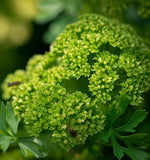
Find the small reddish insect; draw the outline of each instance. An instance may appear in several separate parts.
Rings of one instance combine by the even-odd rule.
[[[15,86],[16,86],[22,83],[23,82],[16,81],[14,82],[10,82],[8,83],[8,87]]]
[[[77,135],[76,131],[75,131],[72,129],[71,129],[69,125],[67,126],[68,132],[69,132],[71,136],[76,137]]]

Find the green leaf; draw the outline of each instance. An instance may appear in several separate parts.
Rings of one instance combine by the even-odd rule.
[[[1,105],[0,119],[0,130],[4,132],[5,133],[7,133],[6,118],[6,112],[5,114],[6,110],[5,112],[5,107],[3,103],[3,101]]]
[[[101,153],[97,150],[91,145],[87,145],[86,143],[86,149],[93,155],[98,159],[102,156],[103,156],[102,153]]]
[[[33,137],[28,137],[24,138],[18,138],[18,143],[24,156],[27,157],[28,153],[27,155],[27,150],[28,150],[37,158],[41,158],[45,156],[45,155],[44,153],[40,151],[41,142],[35,138]]]
[[[63,31],[66,25],[75,21],[76,21],[76,17],[78,16],[67,15],[69,14],[64,13],[60,15],[62,16],[61,17],[50,24],[48,29],[44,35],[44,37],[43,37],[45,42],[48,43],[49,43],[55,40],[58,35]]]
[[[140,149],[134,148],[136,147],[129,146],[127,151],[126,149],[124,152],[129,155],[132,159],[133,160],[149,160],[150,158],[150,154],[145,151],[144,151]]]
[[[109,141],[110,133],[108,127],[106,130],[105,128],[103,132],[99,134],[99,136],[103,141],[107,143]]]
[[[43,0],[45,1],[40,1],[38,4],[38,6],[40,9],[47,10],[51,9],[53,6],[58,6],[61,4],[62,5],[63,4],[64,6],[65,3],[61,1],[63,0]],[[57,8],[58,7],[56,7],[56,8]]]
[[[124,155],[123,151],[124,149],[125,148],[121,146],[118,142],[114,135],[112,133],[111,138],[113,148],[113,152],[116,157],[120,160]]]
[[[148,134],[144,133],[136,133],[131,135],[125,136],[121,136],[121,139],[127,143],[130,144],[142,145],[141,146],[146,144],[148,136]]]
[[[0,146],[4,153],[8,148],[10,143],[13,139],[11,136],[8,136],[0,134]]]
[[[66,5],[60,0],[53,0],[49,1],[40,1],[38,4],[39,11],[40,10],[42,11],[36,16],[35,20],[40,23],[44,23],[53,19],[60,13],[64,10],[65,10]]]
[[[23,147],[25,146],[21,143],[18,143],[19,146],[21,150],[21,154],[22,153],[24,157],[27,157],[28,155],[26,147]]]
[[[134,128],[138,126],[139,123],[143,121],[146,117],[148,113],[143,110],[139,110],[141,109],[137,110],[136,110],[132,116],[129,121],[122,126],[119,127],[115,129],[115,131],[119,131],[130,132],[135,132]]]
[[[19,122],[18,119],[17,115],[16,117],[12,106],[8,101],[6,107],[7,108],[7,112],[6,117],[7,122],[13,134],[16,134],[17,133],[18,125]]]
[[[124,114],[127,108],[130,103],[129,97],[128,99],[125,95],[122,95],[119,102],[119,109],[118,107],[119,111],[118,110],[117,115],[116,119],[117,119],[122,115]]]
[[[123,94],[119,100],[119,103],[117,107],[115,104],[112,105],[109,112],[107,116],[108,116],[108,120],[111,126],[115,121],[115,120],[119,118],[122,114],[123,115],[126,109],[130,102],[128,98],[124,95]]]

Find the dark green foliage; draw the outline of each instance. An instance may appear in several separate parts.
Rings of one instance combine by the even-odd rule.
[[[137,127],[146,117],[148,113],[144,110],[138,109],[134,112],[128,121],[124,124],[116,128],[117,121],[119,120],[122,122],[123,120],[121,121],[121,116],[126,113],[125,112],[130,101],[124,96],[122,96],[119,102],[120,111],[116,110],[115,105],[110,106],[110,108],[107,115],[107,120],[105,128],[103,133],[99,134],[100,138],[103,139],[104,142],[109,143],[111,142],[113,149],[114,154],[119,160],[124,156],[124,152],[126,154],[134,160],[141,160],[141,156],[143,160],[148,160],[148,157],[150,157],[150,154],[149,154],[141,148],[141,147],[145,146],[144,139],[147,138],[148,135],[144,133],[134,133],[136,132],[135,127]]]

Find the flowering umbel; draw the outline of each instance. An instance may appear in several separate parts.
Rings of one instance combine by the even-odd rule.
[[[150,86],[150,51],[144,44],[141,38],[139,38],[131,27],[127,25],[121,24],[117,21],[108,19],[98,15],[92,14],[87,14],[80,17],[79,21],[73,24],[68,25],[52,45],[49,52],[45,53],[45,55],[37,55],[30,59],[25,70],[20,73],[16,72],[12,75],[7,77],[3,84],[4,98],[8,98],[12,97],[12,101],[16,114],[23,119],[28,132],[32,135],[38,136],[44,130],[49,131],[52,141],[56,143],[62,148],[66,150],[69,150],[76,145],[80,144],[84,144],[87,138],[103,130],[105,119],[105,108],[110,107],[112,103],[118,105],[118,99],[125,94],[130,100],[132,106],[137,106],[143,101],[142,94],[148,90]],[[18,86],[7,87],[7,83],[14,81],[22,81],[22,83]]]

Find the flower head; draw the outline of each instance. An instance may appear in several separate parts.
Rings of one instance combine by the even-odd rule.
[[[117,21],[108,19],[98,15],[92,14],[87,14],[80,17],[79,21],[73,24],[68,25],[64,31],[57,38],[51,47],[50,51],[43,55],[34,56],[27,65],[24,76],[27,77],[25,82],[19,86],[16,92],[11,92],[13,96],[12,102],[16,112],[24,121],[26,127],[29,133],[38,136],[43,130],[48,130],[51,136],[51,141],[55,142],[62,148],[68,150],[78,144],[84,144],[89,135],[90,136],[102,131],[104,127],[105,115],[105,108],[109,107],[112,104],[118,104],[118,99],[124,94],[128,96],[132,105],[138,106],[143,101],[142,94],[148,90],[150,86],[150,51],[144,44],[141,38],[139,38],[131,27],[127,25],[121,24]],[[7,88],[5,88],[4,95],[7,91]]]

